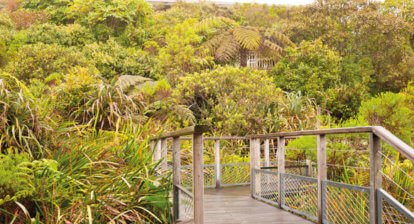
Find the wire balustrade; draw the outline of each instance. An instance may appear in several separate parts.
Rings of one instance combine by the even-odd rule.
[[[256,135],[249,136],[250,139],[257,139],[306,135],[318,135],[317,166],[307,161],[292,161],[286,160],[282,157],[277,157],[278,162],[283,161],[283,166],[278,170],[277,161],[271,161],[268,167],[264,167],[264,162],[259,163],[256,157],[252,163],[239,163],[207,164],[202,168],[204,177],[204,187],[248,185],[252,184],[252,196],[257,199],[313,220],[325,223],[414,223],[414,214],[410,209],[412,204],[410,200],[414,198],[411,185],[406,185],[398,180],[413,180],[412,170],[404,168],[399,161],[393,161],[386,155],[381,146],[381,141],[386,142],[404,156],[411,163],[414,159],[414,150],[403,142],[381,127],[360,127],[353,128],[320,130],[270,134],[262,136]],[[370,133],[370,151],[357,151],[357,155],[370,156],[370,161],[376,162],[368,167],[360,167],[347,164],[334,164],[326,163],[326,152],[328,150],[338,153],[349,153],[357,150],[326,149],[326,140],[325,135],[332,134],[366,133]],[[181,183],[183,187],[174,186],[174,193],[178,199],[178,206],[175,210],[180,211],[175,216],[184,219],[191,219],[196,212],[193,208],[195,203],[191,193],[184,188],[192,188],[192,166],[181,166]],[[348,168],[362,171],[367,173],[370,181],[370,187],[357,186],[328,180],[326,175],[328,166],[337,169]],[[260,140],[250,145],[250,151],[260,150]],[[262,169],[251,169],[262,166]],[[216,186],[218,179],[221,184]],[[325,162],[321,164],[321,160]]]

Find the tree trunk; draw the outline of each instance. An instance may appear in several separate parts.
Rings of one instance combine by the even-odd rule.
[[[241,49],[240,52],[240,66],[242,67],[246,67],[247,65],[248,55],[248,51],[245,49]]]

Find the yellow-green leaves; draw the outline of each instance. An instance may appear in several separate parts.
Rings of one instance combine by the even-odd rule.
[[[261,40],[261,35],[258,31],[258,30],[252,27],[238,27],[233,30],[233,33],[234,37],[239,43],[242,47],[248,50],[255,50],[259,47]]]

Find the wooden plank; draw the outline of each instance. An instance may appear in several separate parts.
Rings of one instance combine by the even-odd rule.
[[[247,186],[243,187],[237,187],[214,189],[205,189],[205,223],[208,224],[286,224],[311,224],[312,222],[301,217],[268,204],[250,197],[250,188]]]
[[[317,200],[318,210],[318,223],[322,224],[323,220],[323,212],[325,212],[322,206],[323,201],[321,200],[323,199],[322,182],[323,181],[327,180],[327,176],[326,147],[326,136],[322,134],[323,135],[318,135],[317,140],[317,148],[318,168],[318,196]]]
[[[262,139],[269,138],[286,137],[311,135],[328,134],[339,134],[360,133],[364,133],[373,131],[371,126],[367,126],[365,127],[360,127],[340,128],[329,129],[315,130],[293,131],[291,132],[281,132],[277,133],[263,134],[248,135],[245,137],[252,138],[258,138]]]
[[[197,125],[195,126],[188,127],[180,130],[169,132],[164,133],[159,136],[155,136],[150,138],[150,140],[155,140],[161,138],[170,138],[188,135],[195,134],[200,134],[208,131],[209,129],[209,127],[205,125]]]
[[[283,137],[279,137],[277,140],[277,150],[278,168],[277,172],[278,174],[278,179],[280,182],[281,178],[281,174],[284,173],[285,173],[285,138]],[[282,196],[283,198],[282,194],[279,198],[278,196],[278,204],[281,209],[282,203]],[[279,183],[278,187],[279,187],[278,191],[280,196],[280,192],[282,192],[282,184]]]
[[[194,220],[195,224],[204,224],[204,203],[203,199],[204,193],[204,184],[203,161],[203,133],[194,133],[193,136],[193,180],[194,202]]]
[[[378,203],[376,195],[378,189],[382,189],[382,177],[381,168],[382,164],[381,151],[381,140],[376,134],[372,133],[370,135],[370,143],[369,141],[370,147],[370,194],[369,198],[370,202],[369,204],[370,208],[369,210],[370,222],[372,224],[377,224],[379,220],[379,216],[377,208]]]
[[[373,133],[391,146],[398,151],[408,159],[412,161],[414,164],[414,149],[404,142],[390,132],[384,128],[380,126],[374,126],[373,129]]]
[[[220,140],[215,140],[214,148],[215,170],[215,180],[216,188],[220,188],[221,183],[221,176],[220,159]]]

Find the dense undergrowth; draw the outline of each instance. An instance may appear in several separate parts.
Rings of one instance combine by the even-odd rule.
[[[117,1],[113,0],[0,0],[0,223],[167,223],[171,221],[169,195],[171,178],[157,174],[158,164],[151,161],[152,151],[147,140],[163,130],[171,130],[195,124],[210,125],[210,131],[207,135],[221,136],[312,129],[319,123],[323,128],[371,125],[382,125],[412,146],[414,139],[414,6],[412,1],[387,0],[383,2],[359,0],[340,0],[318,1],[311,5],[294,7],[251,4],[237,4],[228,7],[205,3],[196,4],[178,3],[171,6],[152,5],[144,0]],[[345,165],[330,170],[330,179],[360,185],[368,184],[368,173],[349,167],[366,167],[370,157],[361,152],[367,148],[366,136],[334,136],[328,139],[328,146],[342,151],[328,154],[328,163]],[[405,192],[413,192],[413,164],[385,145],[384,152],[393,163],[384,163],[383,171],[406,190],[397,189],[388,183],[383,184],[404,204],[413,205]],[[248,152],[241,141],[223,146],[223,162],[246,162]],[[315,149],[315,138],[301,138],[288,143],[288,148]],[[297,150],[287,153],[288,160],[315,159],[315,153]],[[183,143],[183,165],[192,162],[187,143]],[[205,163],[212,161],[212,150],[206,150]]]

